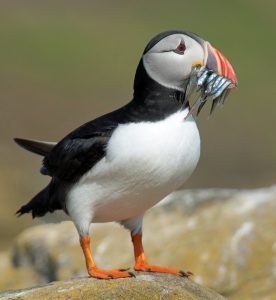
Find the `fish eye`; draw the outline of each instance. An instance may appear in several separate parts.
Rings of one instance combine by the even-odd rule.
[[[180,43],[174,51],[174,52],[178,54],[183,55],[186,49],[186,47],[184,43],[185,42],[180,42]]]

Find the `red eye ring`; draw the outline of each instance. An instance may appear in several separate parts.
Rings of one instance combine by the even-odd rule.
[[[179,45],[178,46],[174,51],[174,52],[178,54],[183,55],[186,49],[186,47],[184,43],[182,42],[181,41]]]

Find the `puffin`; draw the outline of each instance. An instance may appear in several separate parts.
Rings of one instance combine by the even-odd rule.
[[[29,213],[35,218],[44,216],[60,210],[72,220],[78,232],[88,274],[92,277],[102,279],[111,279],[133,277],[134,273],[124,269],[105,270],[97,267],[91,251],[90,230],[91,223],[116,222],[129,230],[134,249],[135,271],[165,273],[186,277],[192,273],[172,268],[152,265],[148,261],[144,252],[142,241],[142,225],[145,212],[171,193],[180,189],[196,168],[200,155],[200,138],[195,119],[194,111],[198,112],[209,98],[214,103],[224,97],[237,85],[237,78],[230,63],[223,54],[198,35],[188,31],[173,30],[160,33],[151,39],[144,49],[135,74],[132,99],[122,107],[88,122],[71,132],[58,142],[52,142],[15,138],[15,142],[22,147],[43,157],[40,173],[50,177],[49,184],[16,212],[18,216]],[[195,110],[190,104],[192,91],[201,93]]]

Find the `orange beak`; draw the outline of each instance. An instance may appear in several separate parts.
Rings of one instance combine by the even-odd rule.
[[[232,66],[225,56],[219,51],[215,48],[211,46],[210,42],[206,42],[205,45],[205,54],[206,52],[205,61],[205,65],[207,69],[212,70],[219,75],[220,75],[229,79],[233,82],[232,83],[228,88],[233,88],[237,86],[238,82],[237,77]]]

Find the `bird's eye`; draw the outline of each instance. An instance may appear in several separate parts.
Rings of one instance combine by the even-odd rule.
[[[182,41],[178,46],[174,51],[174,52],[178,54],[183,55],[186,49],[185,45]]]

